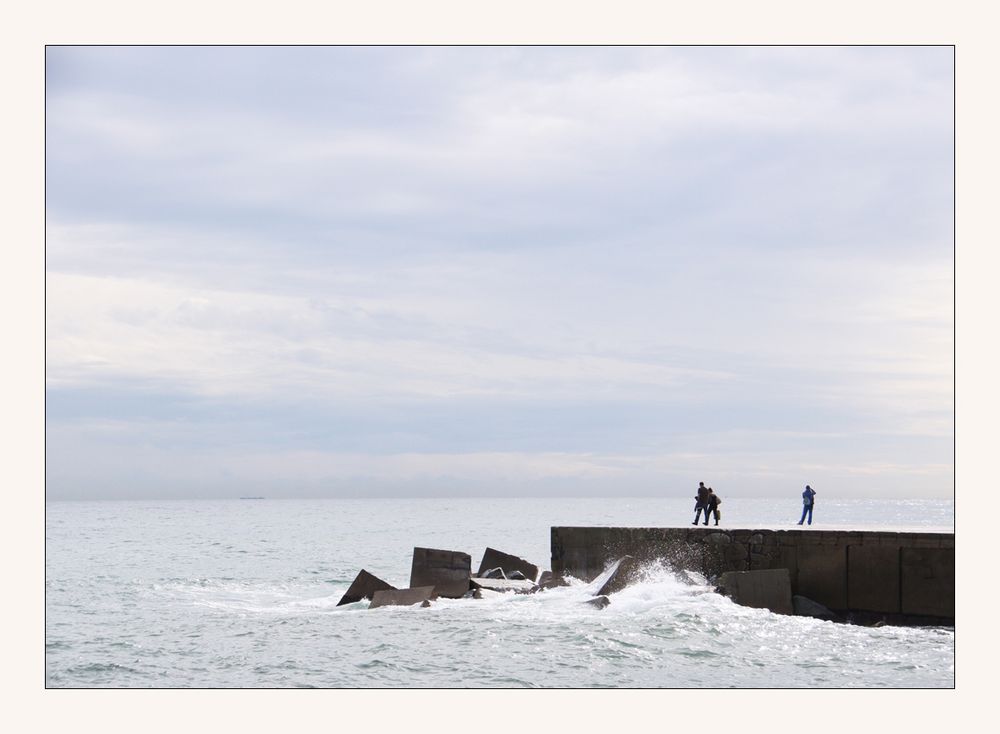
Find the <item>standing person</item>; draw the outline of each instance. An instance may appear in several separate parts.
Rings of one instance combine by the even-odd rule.
[[[719,504],[721,504],[721,499],[715,494],[713,489],[709,487],[709,495],[708,506],[706,513],[705,525],[708,525],[708,518],[709,514],[714,515],[714,525],[718,526],[721,515],[719,508]]]
[[[807,484],[802,494],[803,502],[803,510],[801,519],[797,524],[801,526],[808,516],[808,524],[811,526],[814,503],[814,499],[816,492]]]
[[[709,516],[708,503],[709,497],[711,490],[704,485],[704,482],[699,482],[699,486],[697,492],[695,510],[696,514],[693,524],[698,526],[700,514],[705,512],[705,520],[704,524],[707,525]]]

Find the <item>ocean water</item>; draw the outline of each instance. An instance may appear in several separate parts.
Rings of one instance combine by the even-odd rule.
[[[369,611],[367,602],[335,606],[361,567],[398,587],[407,586],[413,546],[462,550],[472,555],[474,571],[487,545],[550,568],[549,527],[556,525],[678,526],[691,522],[693,499],[422,499],[153,501],[143,502],[49,502],[46,507],[46,684],[50,687],[573,687],[803,687],[950,687],[954,685],[954,627],[854,627],[742,607],[715,593],[702,577],[651,567],[642,582],[613,595],[603,611],[584,603],[594,590],[582,582],[532,595],[500,595],[479,600],[438,600],[429,607],[385,607]],[[953,530],[952,501],[824,500],[818,497],[813,527]],[[795,496],[781,499],[730,499],[723,502],[723,527],[790,527],[801,509]]]

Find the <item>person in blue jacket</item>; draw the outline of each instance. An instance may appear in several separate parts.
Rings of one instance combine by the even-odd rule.
[[[816,492],[807,484],[802,494],[803,502],[803,509],[801,519],[797,524],[801,526],[808,516],[808,524],[811,526],[814,503],[814,499]]]

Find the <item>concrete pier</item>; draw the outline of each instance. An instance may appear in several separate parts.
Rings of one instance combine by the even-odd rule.
[[[894,532],[890,531],[726,529],[711,526],[679,528],[551,527],[551,568],[555,575],[569,575],[590,582],[611,563],[627,554],[642,562],[663,561],[675,569],[696,571],[713,580],[728,571],[788,569],[793,594],[806,597],[842,614],[860,613],[882,615],[895,622],[954,624],[955,567],[954,534],[943,532]]]

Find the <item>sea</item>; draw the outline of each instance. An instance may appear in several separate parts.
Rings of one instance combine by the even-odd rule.
[[[471,555],[474,572],[487,546],[524,558],[548,570],[551,526],[681,527],[693,521],[692,500],[677,498],[262,499],[139,501],[54,501],[46,503],[45,604],[45,683],[48,688],[946,688],[954,687],[955,627],[865,627],[776,614],[733,604],[701,576],[662,566],[648,568],[642,581],[611,596],[606,609],[585,603],[596,590],[582,580],[532,595],[499,594],[480,599],[438,599],[429,606],[368,608],[368,601],[336,606],[361,568],[400,588],[407,586],[414,546],[463,551]],[[812,529],[880,529],[954,532],[952,500],[826,500],[818,496]],[[796,527],[801,501],[796,495],[780,498],[726,498],[720,527]]]

